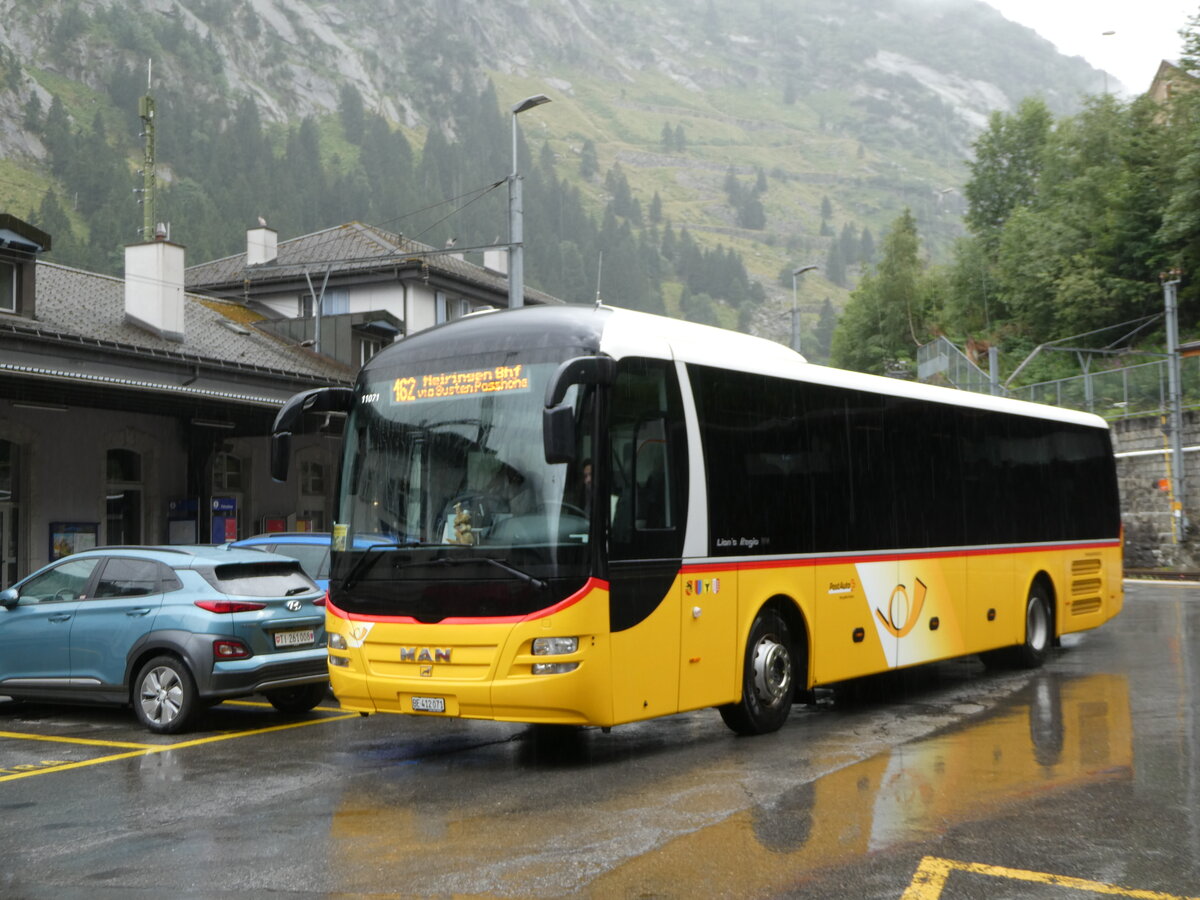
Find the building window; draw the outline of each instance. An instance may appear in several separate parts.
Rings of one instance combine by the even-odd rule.
[[[350,310],[349,297],[349,290],[327,290],[322,301],[322,315],[335,315],[348,313]]]
[[[382,347],[382,342],[376,340],[362,339],[360,342],[360,366],[369,361]]]
[[[214,457],[213,466],[212,489],[214,494],[221,494],[229,492],[239,492],[243,490],[243,467],[242,460],[230,453],[224,452],[218,454]]]
[[[0,312],[17,312],[17,273],[16,266],[10,263],[0,263]]]
[[[300,468],[300,481],[302,494],[308,495],[325,496],[325,466],[318,462],[308,461],[302,461]]]
[[[142,467],[140,454],[126,449],[112,449],[107,452],[106,463],[106,527],[105,542],[110,545],[139,544],[142,539]]]
[[[11,442],[0,439],[0,503],[16,501],[17,497],[17,473],[18,447]]]

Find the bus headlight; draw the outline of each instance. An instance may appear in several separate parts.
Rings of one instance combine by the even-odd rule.
[[[532,653],[537,656],[547,656],[571,654],[577,652],[579,642],[577,637],[553,637],[549,638],[535,638],[532,644]],[[555,663],[534,663],[532,667],[532,674],[561,674],[573,671],[578,668],[578,662],[559,662]]]
[[[575,653],[578,649],[578,637],[552,637],[550,638],[534,638],[532,645],[532,651],[534,655],[561,655]]]
[[[344,650],[348,649],[346,640],[344,635],[334,632],[333,632],[328,635],[328,647],[331,649]]]

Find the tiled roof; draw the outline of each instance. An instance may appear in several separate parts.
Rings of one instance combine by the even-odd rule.
[[[247,267],[245,253],[187,267],[184,279],[189,288],[220,291],[236,290],[239,299],[255,284],[303,277],[305,273],[316,275],[332,263],[334,272],[339,274],[399,266],[425,264],[433,271],[440,271],[457,280],[491,289],[504,296],[509,288],[507,276],[436,250],[432,247],[363,223],[352,222],[277,243],[277,258],[269,263]],[[526,286],[526,298],[541,303],[558,304],[562,300]]]
[[[296,345],[289,344],[254,327],[242,305],[185,294],[184,341],[171,341],[125,320],[124,280],[50,263],[37,262],[36,322],[16,318],[3,320],[7,323],[35,327],[43,337],[57,337],[65,341],[95,341],[155,357],[164,357],[330,382],[347,382],[353,380],[353,372],[342,364]]]

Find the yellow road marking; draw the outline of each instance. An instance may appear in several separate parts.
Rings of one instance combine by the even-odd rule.
[[[180,748],[188,748],[239,737],[244,737],[304,727],[325,722],[331,722],[360,717],[358,713],[347,713],[347,714],[266,727],[247,731],[241,731],[207,737],[156,747],[154,752],[158,752]]]
[[[0,731],[0,738],[5,738],[86,745],[140,749],[151,749],[159,745],[90,739],[27,734],[14,732]]]
[[[47,773],[60,772],[118,760],[148,755],[160,751],[159,749],[147,749],[113,755],[82,761],[52,766],[8,775],[0,776],[0,782],[5,782]],[[160,749],[170,749],[168,746]]]
[[[224,706],[238,706],[267,709],[273,708],[271,704],[267,702],[257,701],[235,700],[224,700],[221,705]],[[318,706],[310,710],[316,712],[342,712],[341,707],[328,707]]]
[[[349,713],[344,715],[332,716],[251,730],[234,732],[170,744],[156,745],[127,744],[80,739],[76,740],[56,737],[41,737],[4,732],[0,732],[0,737],[11,737],[32,740],[40,740],[119,747],[126,746],[138,748],[129,752],[63,764],[0,776],[0,783],[48,773],[61,772],[111,762],[228,740],[358,717],[358,713]]]
[[[938,900],[951,872],[958,871],[998,878],[1038,883],[1105,895],[1132,898],[1136,900],[1200,900],[1196,898],[1153,891],[1137,890],[1071,877],[1033,871],[1007,868],[977,863],[970,863],[932,857],[923,858],[901,900]]]

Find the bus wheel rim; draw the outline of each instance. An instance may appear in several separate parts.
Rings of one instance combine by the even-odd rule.
[[[1048,618],[1044,604],[1034,597],[1030,602],[1027,614],[1027,633],[1030,646],[1039,650],[1047,644],[1049,627]]]
[[[755,692],[758,698],[768,705],[775,705],[785,697],[790,686],[792,674],[790,656],[785,646],[770,638],[763,638],[755,648],[753,664]]]

